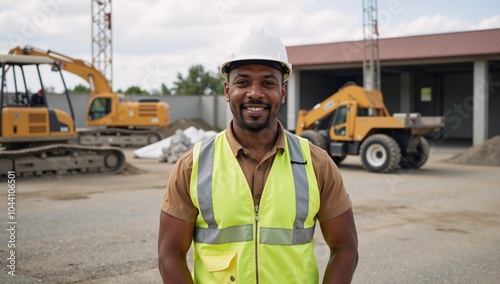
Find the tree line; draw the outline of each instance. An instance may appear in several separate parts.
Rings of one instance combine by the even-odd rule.
[[[223,94],[223,84],[224,80],[218,72],[208,71],[201,65],[193,65],[189,68],[187,76],[184,77],[181,73],[178,72],[172,87],[170,89],[166,84],[162,83],[160,89],[146,90],[137,85],[133,85],[124,90],[119,89],[115,92],[124,94],[143,95],[170,96],[177,95],[219,95]],[[90,93],[90,89],[88,85],[78,84],[73,89],[69,89],[69,93]]]

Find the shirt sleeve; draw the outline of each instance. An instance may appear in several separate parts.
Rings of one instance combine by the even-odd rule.
[[[311,155],[320,193],[320,208],[316,218],[321,222],[332,219],[346,212],[353,205],[348,195],[344,186],[342,177],[339,170],[327,152],[311,144],[310,143],[311,151]]]
[[[192,164],[193,158],[192,149],[179,156],[180,157],[172,169],[166,188],[164,197],[160,207],[162,211],[176,218],[186,221],[194,223],[198,214],[198,210],[191,201],[190,194],[190,181],[192,169]]]

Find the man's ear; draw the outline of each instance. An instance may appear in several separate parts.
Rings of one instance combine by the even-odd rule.
[[[229,102],[229,83],[230,82],[226,81],[224,83],[224,93],[226,101],[227,102]]]
[[[282,91],[281,98],[281,104],[285,104],[287,92],[287,82],[286,82],[282,84],[282,88],[281,93]]]

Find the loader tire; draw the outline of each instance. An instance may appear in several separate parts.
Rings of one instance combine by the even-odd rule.
[[[300,137],[305,138],[314,145],[328,152],[327,150],[327,146],[325,136],[324,138],[322,134],[317,131],[311,130],[307,130],[299,134]]]
[[[318,132],[313,130],[306,130],[299,135],[304,138],[305,138],[310,141],[313,145],[317,146],[322,149],[329,153],[328,149],[328,145],[326,140],[325,137]],[[338,165],[346,158],[346,154],[342,156],[331,156],[332,159],[336,165]]]
[[[312,130],[306,130],[299,135],[300,136],[310,141],[313,145],[317,146],[322,149],[328,152],[327,149],[327,144],[326,140],[319,132]]]
[[[400,165],[402,168],[411,169],[417,169],[424,165],[428,159],[430,151],[430,146],[428,142],[424,137],[420,137],[419,145],[417,145],[416,152],[408,153],[403,153],[401,158]]]
[[[318,132],[313,130],[307,130],[299,134],[300,137],[305,138],[314,145],[328,152],[326,149],[327,146],[325,137]]]
[[[376,134],[367,138],[361,145],[361,157],[364,168],[372,172],[387,173],[396,170],[399,166],[401,158],[401,153],[400,148],[396,141],[390,136],[383,134]]]
[[[336,165],[338,165],[345,159],[347,155],[342,155],[344,156],[331,156],[332,160],[334,161]]]

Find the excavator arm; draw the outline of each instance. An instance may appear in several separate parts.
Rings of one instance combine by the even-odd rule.
[[[90,63],[82,60],[72,58],[67,56],[50,50],[45,51],[29,46],[23,47],[25,48],[17,47],[10,50],[8,54],[15,54],[39,56],[45,56],[54,59],[61,69],[72,73],[80,77],[90,84],[91,92],[92,96],[102,93],[112,93],[112,91],[108,81],[105,76]]]
[[[376,116],[390,116],[388,111],[385,106],[381,93],[377,91],[369,91],[356,85],[349,84],[316,105],[310,110],[299,110],[295,134],[299,135],[303,131],[311,128],[316,123],[320,121],[334,112],[342,102],[356,101],[359,108],[374,109]]]

